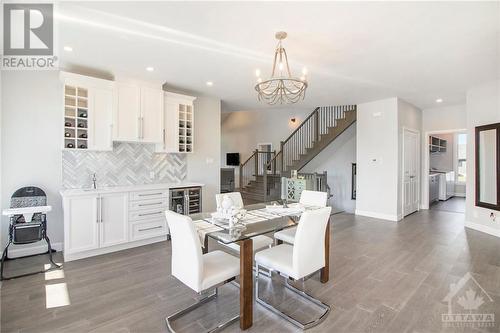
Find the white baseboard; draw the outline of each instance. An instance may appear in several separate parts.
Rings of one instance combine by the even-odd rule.
[[[99,255],[110,253],[127,249],[159,242],[167,241],[167,235],[166,235],[141,240],[133,241],[121,244],[98,249],[85,251],[81,252],[72,253],[68,251],[64,251],[64,262],[68,262],[71,261]]]
[[[485,233],[493,236],[500,237],[500,229],[493,228],[487,225],[466,221],[465,223],[465,227],[468,228]]]
[[[9,247],[8,254],[8,258],[15,258],[25,256],[47,252],[47,244],[44,242],[40,242],[36,245],[31,244],[23,245],[12,245]],[[51,241],[51,246],[53,250],[59,251],[63,251],[63,243],[52,243]]]
[[[356,209],[355,211],[355,215],[357,215],[375,218],[384,220],[393,221],[397,222],[397,221],[401,220],[401,217],[397,215],[385,214],[375,212],[363,211]]]
[[[465,197],[466,196],[465,193],[454,193],[454,196],[459,197]]]

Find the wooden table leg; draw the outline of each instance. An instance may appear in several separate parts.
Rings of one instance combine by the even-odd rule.
[[[325,238],[325,266],[321,269],[321,273],[320,280],[323,284],[329,281],[329,262],[330,242],[330,220],[329,220],[326,227]]]
[[[253,323],[253,296],[254,292],[253,279],[253,240],[251,239],[244,240],[240,242],[240,329],[245,330],[251,327]]]
[[[205,235],[203,248],[202,249],[202,253],[204,254],[208,253],[208,235]]]

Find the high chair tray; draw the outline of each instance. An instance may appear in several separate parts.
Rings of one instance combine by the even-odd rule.
[[[5,216],[19,215],[26,214],[45,213],[51,211],[53,207],[49,206],[35,206],[33,207],[12,208],[2,210],[2,214]]]

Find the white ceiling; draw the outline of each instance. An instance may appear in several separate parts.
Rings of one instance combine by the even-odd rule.
[[[291,2],[71,2],[59,3],[57,10],[60,56],[65,67],[82,67],[114,74],[121,73],[144,79],[160,80],[171,86],[221,98],[226,111],[262,109],[268,107],[258,101],[253,87],[255,82],[255,69],[260,68],[264,77],[270,73],[275,45],[274,32],[280,30],[287,30],[289,37],[284,41],[293,71],[299,75],[303,66],[307,66],[310,84],[305,101],[289,107],[310,108],[321,105],[353,104],[397,95],[421,108],[434,107],[436,98],[443,98],[443,105],[465,103],[465,91],[470,87],[500,76],[499,61],[500,11],[498,2]],[[65,52],[61,49],[67,45],[73,47],[73,52]],[[147,66],[154,66],[154,72],[144,71]],[[214,81],[213,87],[206,86],[205,81]]]

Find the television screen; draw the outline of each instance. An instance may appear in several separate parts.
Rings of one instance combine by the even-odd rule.
[[[226,165],[231,166],[239,166],[240,162],[240,158],[239,153],[227,153],[226,156]]]

